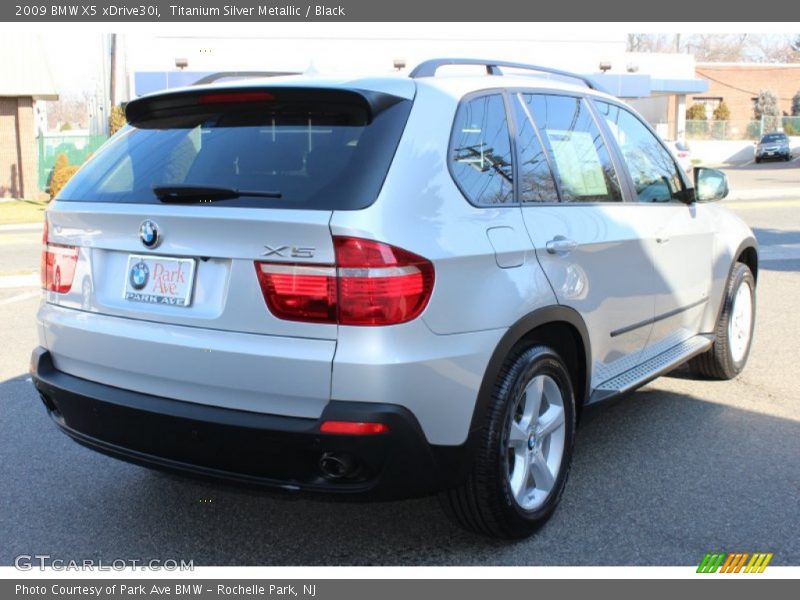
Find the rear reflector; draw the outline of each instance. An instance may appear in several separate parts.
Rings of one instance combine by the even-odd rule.
[[[427,305],[433,289],[434,269],[430,261],[405,250],[371,240],[337,236],[333,239],[336,258],[336,266],[255,262],[256,269],[264,298],[271,312],[280,319],[348,325],[378,326],[403,323],[418,317]]]
[[[321,433],[326,433],[348,435],[371,435],[387,433],[390,431],[389,426],[383,423],[363,422],[333,421],[324,421],[320,427]]]
[[[74,278],[78,255],[78,248],[70,246],[48,243],[48,224],[45,219],[42,241],[43,245],[40,267],[40,275],[42,288],[48,291],[60,293],[66,293],[70,291]]]

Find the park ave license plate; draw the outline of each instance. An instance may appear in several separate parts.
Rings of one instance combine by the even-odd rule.
[[[123,297],[129,301],[171,305],[185,307],[191,304],[193,284],[196,263],[194,259],[186,259],[157,256],[129,255]]]

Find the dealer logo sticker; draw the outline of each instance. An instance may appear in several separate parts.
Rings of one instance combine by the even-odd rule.
[[[134,265],[130,272],[130,283],[133,288],[137,290],[141,290],[147,285],[150,275],[150,271],[147,265],[142,261],[140,261]]]

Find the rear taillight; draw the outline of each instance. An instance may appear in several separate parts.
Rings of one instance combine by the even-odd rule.
[[[42,241],[43,244],[40,267],[41,284],[43,289],[59,293],[67,293],[71,288],[74,278],[78,255],[77,247],[49,243],[48,236],[48,225],[45,219]]]
[[[266,302],[272,313],[282,319],[326,323],[336,323],[336,267],[283,264],[255,262],[260,285]]]
[[[433,288],[434,270],[431,262],[408,251],[375,241],[346,237],[333,237],[337,266],[339,323],[350,325],[386,325],[406,322],[415,318],[425,309]]]
[[[290,320],[348,325],[389,325],[407,322],[419,316],[427,304],[433,289],[434,269],[430,261],[405,250],[371,240],[338,236],[333,239],[337,265],[312,265],[256,262],[255,266],[264,298],[271,312],[277,317]]]

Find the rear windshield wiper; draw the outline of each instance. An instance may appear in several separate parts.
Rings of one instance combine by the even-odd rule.
[[[232,199],[248,197],[280,199],[283,193],[276,191],[242,190],[233,188],[195,185],[157,185],[152,188],[154,193],[162,203],[208,203]]]

